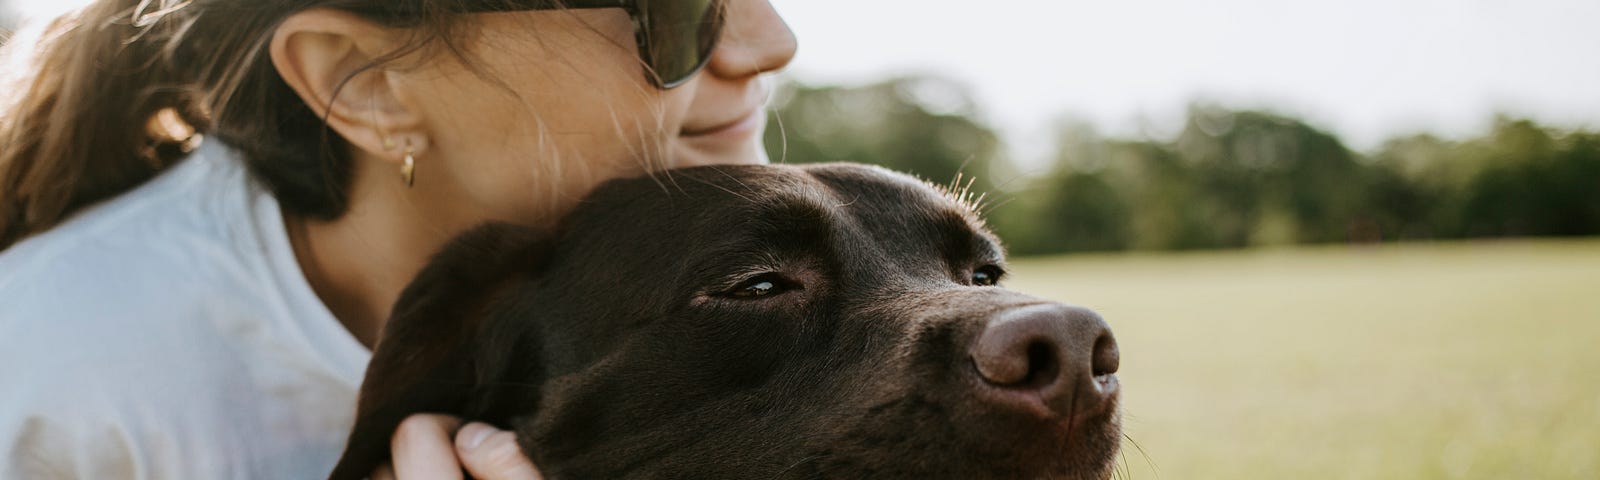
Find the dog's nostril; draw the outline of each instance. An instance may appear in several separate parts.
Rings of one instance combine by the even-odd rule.
[[[1120,356],[1117,343],[1109,332],[1104,332],[1097,340],[1094,347],[1092,362],[1092,376],[1099,377],[1115,373],[1119,370]]]
[[[1003,386],[1020,386],[1049,381],[1056,368],[1056,358],[1055,347],[1049,343],[1041,341],[1021,342],[1010,344],[1003,344],[1013,339],[995,339],[991,344],[1001,344],[982,347],[972,355],[974,365],[984,380],[992,384]]]
[[[1064,337],[1069,334],[1059,312],[1049,309],[1027,309],[997,318],[981,333],[971,353],[971,357],[978,372],[987,383],[1000,386],[1042,386],[1053,382],[1060,372]]]
[[[1034,342],[1029,345],[1027,358],[1028,362],[1027,374],[1019,384],[1025,385],[1037,385],[1053,381],[1059,369],[1059,362],[1056,345],[1046,342]]]

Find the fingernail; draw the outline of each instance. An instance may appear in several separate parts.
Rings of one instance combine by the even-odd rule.
[[[470,423],[464,426],[458,434],[458,436],[465,439],[463,446],[466,449],[474,449],[481,445],[487,438],[496,432],[494,428],[482,423]]]

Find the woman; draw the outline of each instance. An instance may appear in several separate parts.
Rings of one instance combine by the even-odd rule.
[[[766,0],[569,0],[562,9],[550,0],[101,0],[7,46],[9,85],[0,87],[0,366],[0,478],[318,478],[331,468],[343,444],[364,362],[399,291],[444,241],[485,220],[548,225],[600,181],[675,166],[762,162],[763,73],[782,68],[794,55],[795,39]],[[508,433],[426,414],[403,423],[394,441],[395,464],[375,477],[458,478],[462,469],[485,479],[537,478]]]

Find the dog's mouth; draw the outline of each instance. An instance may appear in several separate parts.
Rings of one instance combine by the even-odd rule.
[[[908,430],[919,430],[933,435],[918,435],[905,430],[897,433],[861,428],[823,448],[811,448],[773,475],[761,478],[793,479],[831,478],[918,479],[1042,479],[1099,480],[1111,478],[1121,441],[1120,418],[1114,406],[1099,414],[1025,425],[996,421],[1008,431],[956,432],[947,423],[918,416]],[[916,400],[903,406],[915,410]]]

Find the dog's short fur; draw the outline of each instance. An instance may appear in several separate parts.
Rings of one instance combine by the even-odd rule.
[[[1085,410],[1081,395],[1063,414],[1008,408],[992,400],[968,350],[992,319],[1020,308],[1055,304],[1001,288],[974,285],[974,272],[997,274],[1004,261],[1001,247],[967,204],[921,181],[874,167],[833,164],[813,166],[731,166],[684,169],[653,177],[613,181],[598,188],[554,232],[490,225],[463,236],[441,252],[402,295],[369,367],[354,432],[332,479],[362,479],[386,458],[391,434],[405,415],[422,412],[448,413],[514,430],[526,454],[552,479],[688,478],[1107,479],[1121,439],[1114,375],[1097,370],[1095,380],[1113,383],[1104,405]]]

